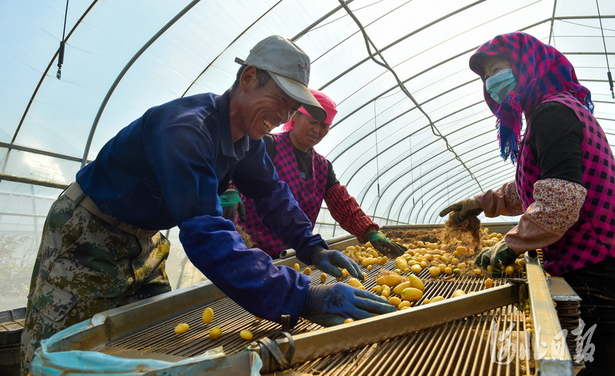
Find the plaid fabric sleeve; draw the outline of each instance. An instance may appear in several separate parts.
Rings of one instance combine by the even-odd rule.
[[[340,225],[343,229],[356,236],[359,242],[363,243],[367,242],[366,235],[369,231],[379,230],[379,225],[371,221],[370,217],[360,208],[355,198],[350,195],[345,186],[339,184],[335,184],[326,190],[325,197],[325,201],[332,216]]]
[[[537,181],[534,185],[534,194],[535,202],[531,204],[519,221],[518,225],[505,235],[505,240],[508,246],[515,251],[520,252],[545,247],[554,243],[559,240],[574,223],[578,220],[580,211],[586,198],[587,190],[580,184],[559,179],[546,179]]]

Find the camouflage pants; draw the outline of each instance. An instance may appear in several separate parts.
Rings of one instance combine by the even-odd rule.
[[[164,266],[169,253],[170,243],[160,232],[149,238],[140,238],[119,230],[97,217],[62,194],[53,204],[46,219],[39,250],[32,275],[21,348],[22,374],[26,375],[35,351],[40,345],[40,341],[67,327],[90,318],[97,313],[142,299],[157,295],[171,290]]]

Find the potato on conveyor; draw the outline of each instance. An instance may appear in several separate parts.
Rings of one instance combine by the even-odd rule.
[[[217,327],[210,329],[209,335],[211,339],[217,339],[221,336],[222,332],[221,328]]]
[[[253,334],[249,330],[245,329],[240,331],[240,337],[245,340],[250,340],[253,338]]]
[[[186,323],[180,323],[174,328],[174,332],[177,334],[181,334],[187,332],[189,328],[189,325]]]
[[[401,293],[401,295],[402,299],[410,301],[417,301],[421,299],[423,295],[423,291],[413,287],[411,287],[404,289]]]
[[[383,275],[382,275],[376,279],[376,283],[379,285],[386,285],[390,287],[393,287],[397,285],[401,282],[402,277],[396,274],[385,274]]]
[[[419,290],[423,291],[425,290],[425,286],[421,279],[416,276],[417,275],[411,274],[408,277],[408,278],[412,285],[412,287],[419,289]]]
[[[207,324],[211,323],[214,317],[214,312],[212,308],[208,307],[206,308],[205,308],[202,314],[202,321]]]

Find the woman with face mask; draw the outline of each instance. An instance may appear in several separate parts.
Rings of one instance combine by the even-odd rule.
[[[327,113],[327,118],[321,122],[311,117],[303,107],[299,108],[290,121],[283,125],[281,133],[268,135],[263,138],[267,153],[277,169],[279,179],[287,183],[302,210],[306,213],[314,226],[324,199],[332,216],[343,229],[356,236],[361,243],[370,241],[372,246],[384,254],[398,256],[407,251],[402,245],[392,242],[379,231],[379,225],[373,222],[368,215],[363,212],[356,201],[336,178],[331,162],[313,149],[327,134],[337,112],[335,101],[319,90],[309,89]],[[221,206],[234,209],[227,210],[226,219],[235,220],[235,215],[240,214],[238,223],[249,236],[251,241],[274,258],[278,258],[281,252],[289,247],[276,237],[264,226],[255,209],[256,203],[243,197],[241,202],[236,191],[232,189],[226,191],[221,197]],[[242,205],[246,205],[243,213]]]
[[[611,339],[615,332],[615,211],[612,197],[615,190],[615,161],[605,134],[593,115],[593,106],[589,90],[578,82],[573,66],[564,55],[554,48],[525,33],[516,32],[498,36],[481,46],[470,58],[470,68],[482,78],[485,101],[496,117],[501,156],[516,164],[516,179],[495,190],[491,190],[448,206],[439,215],[457,212],[460,216],[476,215],[483,211],[488,218],[503,215],[521,215],[518,224],[497,244],[482,251],[476,259],[476,264],[485,268],[490,266],[497,271],[516,260],[517,256],[529,250],[543,249],[544,269],[550,274],[563,277],[581,298],[581,318],[585,324],[583,333],[586,337],[582,354],[587,368],[581,375],[602,374],[607,369],[615,369],[615,342]],[[527,120],[522,133],[522,116]]]

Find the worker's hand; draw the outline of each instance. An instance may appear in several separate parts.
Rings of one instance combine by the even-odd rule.
[[[239,214],[239,222],[245,222],[247,218],[245,207],[237,190],[233,189],[228,189],[219,197],[220,203],[223,209],[223,217],[234,222]]]
[[[328,250],[321,247],[314,247],[311,252],[311,256],[312,264],[322,271],[337,278],[342,277],[342,272],[339,268],[344,268],[354,277],[360,280],[365,278],[356,262],[353,261],[342,253],[335,250]]]
[[[400,244],[392,241],[381,232],[379,231],[372,231],[366,234],[366,238],[371,244],[374,248],[383,254],[394,257],[400,256],[406,252],[407,248]]]
[[[439,214],[440,217],[443,217],[451,212],[458,212],[460,217],[462,220],[469,216],[478,216],[483,210],[482,206],[476,199],[472,198],[468,198],[450,205],[441,211]]]
[[[310,286],[307,295],[303,310],[303,317],[323,326],[329,326],[341,324],[348,318],[355,320],[372,317],[375,315],[396,311],[396,308],[385,299],[365,290],[358,289],[343,283],[330,285]]]
[[[515,262],[518,256],[515,252],[508,247],[504,239],[501,240],[493,246],[485,249],[478,255],[475,261],[475,264],[486,269],[490,264],[494,270],[499,272],[503,268]]]

